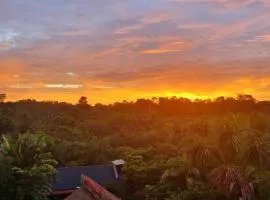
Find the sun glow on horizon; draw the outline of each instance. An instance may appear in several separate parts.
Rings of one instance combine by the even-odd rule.
[[[102,103],[103,104],[109,104],[117,102],[121,102],[125,100],[128,101],[135,101],[142,98],[147,99],[151,99],[155,97],[157,98],[162,97],[172,98],[173,97],[182,98],[186,98],[191,100],[202,99],[200,100],[210,99],[214,99],[221,96],[230,96],[234,97],[236,94],[231,95],[228,93],[223,93],[219,92],[212,95],[198,94],[190,92],[168,92],[146,93],[148,94],[136,92],[138,93],[131,92],[128,95],[128,92],[119,92],[111,93],[101,92],[104,94],[100,95],[101,94],[94,95],[90,93],[85,92],[81,93],[65,93],[50,95],[48,96],[44,94],[40,93],[36,93],[30,96],[31,95],[20,96],[10,95],[7,92],[7,101],[16,101],[28,99],[31,99],[39,101],[52,101],[65,102],[69,103],[76,104],[81,96],[86,96],[90,104]],[[100,97],[103,96],[103,98]]]
[[[165,92],[163,93],[155,93],[148,95],[147,94],[147,98],[154,97],[169,97],[186,98],[191,100],[200,99],[208,99],[212,97],[204,95],[199,95],[194,93],[188,92]]]

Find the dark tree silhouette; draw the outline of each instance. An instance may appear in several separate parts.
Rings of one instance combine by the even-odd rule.
[[[87,105],[88,104],[87,97],[83,96],[81,96],[78,102],[79,105]]]
[[[0,94],[0,102],[4,102],[4,101],[6,98],[6,94]]]

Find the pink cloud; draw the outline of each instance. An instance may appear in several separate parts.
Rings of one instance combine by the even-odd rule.
[[[200,23],[190,23],[188,24],[182,24],[178,26],[178,28],[183,29],[191,29],[195,30],[200,29],[207,29],[212,27],[214,26],[210,24]]]
[[[238,36],[245,33],[249,28],[252,28],[252,26],[256,25],[261,22],[262,22],[268,18],[268,16],[266,15],[259,15],[251,19],[246,19],[245,21],[237,22],[231,24],[220,26],[222,25],[217,25],[213,27],[214,33],[212,37],[210,37],[212,41],[213,40],[228,38]]]
[[[139,30],[143,28],[143,25],[142,24],[138,24],[136,25],[126,26],[119,28],[114,31],[114,34],[125,34],[135,30]]]
[[[175,17],[179,17],[179,12],[177,12],[174,10],[167,10],[165,11],[156,11],[150,12],[142,16],[140,20],[137,23],[137,24],[125,26],[119,28],[114,31],[114,34],[124,34],[129,33],[133,31],[142,29],[148,25],[153,24],[158,24],[165,21],[175,18]]]
[[[264,35],[256,36],[251,39],[246,40],[246,42],[250,43],[265,42],[270,42],[270,34],[268,34]]]
[[[141,21],[141,23],[145,25],[152,24],[160,23],[174,18],[177,17],[181,16],[183,15],[179,15],[179,11],[177,14],[176,10],[167,10],[165,11],[151,12],[143,17]]]
[[[89,31],[85,30],[80,30],[76,31],[71,31],[62,33],[61,35],[65,36],[78,37],[85,36],[89,35]]]

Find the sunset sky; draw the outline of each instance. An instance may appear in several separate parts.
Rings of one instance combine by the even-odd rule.
[[[245,93],[252,94],[259,99],[270,99],[270,0],[0,0],[0,93],[7,93],[7,100],[15,100],[33,98],[39,100],[52,100],[65,101],[74,103],[83,95],[88,97],[90,103],[100,102],[105,103],[125,100],[131,100],[142,97],[147,98],[154,96],[181,96],[195,98],[212,98],[223,95],[228,96],[234,96],[238,93]]]

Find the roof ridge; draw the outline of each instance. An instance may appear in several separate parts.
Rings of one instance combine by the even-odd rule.
[[[81,180],[83,188],[86,190],[96,198],[100,199],[115,200],[121,200],[115,196],[103,187],[100,185],[95,181],[89,177],[84,175],[81,175]]]

